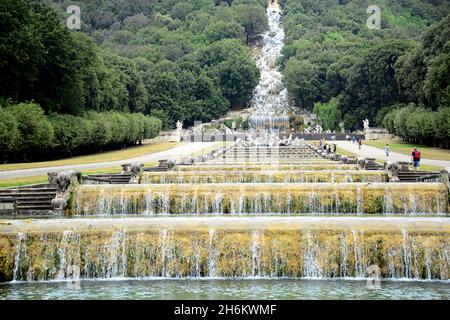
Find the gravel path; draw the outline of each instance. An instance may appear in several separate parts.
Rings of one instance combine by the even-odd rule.
[[[355,154],[356,155],[362,157],[370,157],[378,159],[384,159],[392,161],[411,161],[411,156],[406,155],[399,153],[390,151],[389,159],[387,159],[384,150],[372,146],[364,145],[364,140],[361,150],[359,150],[357,144],[347,141],[334,141],[338,147]],[[448,161],[440,160],[426,159],[426,152],[425,155],[422,151],[422,157],[421,164],[425,164],[429,165],[445,167],[450,167],[450,158]]]
[[[18,178],[45,175],[49,172],[52,171],[56,172],[70,170],[75,170],[79,171],[105,168],[119,166],[124,163],[137,162],[143,163],[154,162],[161,160],[168,159],[173,160],[210,147],[216,144],[216,142],[193,142],[167,150],[133,158],[115,161],[104,162],[73,165],[58,166],[38,168],[6,171],[0,171],[0,179],[11,178]]]

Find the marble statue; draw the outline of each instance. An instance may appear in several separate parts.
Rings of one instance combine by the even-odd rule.
[[[181,131],[183,127],[183,123],[181,121],[177,121],[176,125],[177,131],[177,132],[181,132]]]
[[[369,129],[369,120],[366,118],[367,119],[363,120],[363,123],[364,129]]]

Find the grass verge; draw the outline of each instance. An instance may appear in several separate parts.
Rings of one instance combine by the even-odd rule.
[[[0,188],[16,187],[23,186],[45,183],[48,181],[47,176],[43,175],[39,176],[26,177],[16,178],[0,179]],[[111,167],[99,169],[87,170],[82,171],[82,175],[97,174],[120,173],[122,168],[119,166]],[[152,162],[150,163],[143,164],[147,167],[155,166],[159,163]]]
[[[392,152],[396,152],[410,156],[414,147],[417,147],[421,153],[423,159],[443,160],[450,161],[450,150],[442,149],[442,148],[411,144],[400,140],[372,140],[368,141],[364,141],[364,144],[379,148],[384,150],[386,143],[389,143],[390,148]]]
[[[56,166],[73,165],[113,161],[124,160],[171,149],[180,145],[182,143],[161,142],[159,143],[145,144],[141,146],[137,146],[115,151],[111,151],[92,155],[82,156],[59,160],[42,162],[26,163],[4,164],[0,165],[0,171],[17,170],[39,168]]]

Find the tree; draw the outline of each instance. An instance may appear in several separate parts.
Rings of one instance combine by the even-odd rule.
[[[73,152],[91,140],[89,135],[82,134],[86,132],[84,129],[83,123],[81,122],[82,118],[70,115],[66,115],[52,114],[49,118],[53,128],[54,132],[54,141],[52,147],[57,150],[61,154],[65,156],[72,156]]]
[[[267,29],[268,25],[267,17],[265,11],[261,6],[249,5],[240,5],[235,8],[238,15],[238,19],[244,28],[246,37],[246,44],[248,44],[252,41],[255,40],[258,35],[262,33]]]
[[[207,70],[207,75],[212,79],[224,96],[229,102],[231,106],[247,103],[250,100],[252,93],[258,82],[260,74],[258,69],[252,60],[249,51],[236,39],[225,39],[214,43],[207,47],[203,48],[195,53],[196,60],[198,61],[199,65]]]
[[[319,72],[316,66],[307,60],[300,61],[295,59],[292,59],[288,61],[284,70],[285,82],[288,90],[297,102],[297,104],[304,108],[312,109],[314,102],[319,94]]]
[[[26,154],[23,158],[27,158],[27,153],[30,151],[44,150],[51,147],[53,143],[54,133],[53,127],[45,115],[43,110],[37,103],[22,103],[15,105],[11,105],[5,109],[16,118],[18,128],[20,132],[20,136],[21,144],[15,149],[18,153],[22,152]]]
[[[14,151],[19,148],[20,144],[22,143],[17,121],[15,117],[7,110],[0,107],[0,152],[3,156]]]
[[[398,58],[409,48],[409,44],[404,41],[393,40],[380,43],[368,50],[361,62],[357,63],[349,69],[347,84],[343,94],[344,97],[341,104],[341,109],[345,112],[350,112],[362,107],[366,107],[368,113],[359,118],[360,121],[366,117],[373,121],[378,111],[381,107],[401,101],[402,98],[395,79],[395,71],[394,66]]]
[[[341,118],[340,112],[338,108],[338,98],[333,98],[328,102],[323,104],[319,102],[315,103],[313,111],[317,116],[320,123],[323,129],[328,130],[335,130],[339,128],[340,116]]]
[[[231,105],[234,106],[245,103],[251,99],[253,90],[257,84],[260,76],[259,71],[246,55],[237,55],[239,56],[231,57],[214,68],[213,74],[217,79],[225,98],[229,100]]]
[[[112,140],[112,128],[108,119],[103,116],[103,114],[90,111],[92,112],[88,112],[86,117],[92,125],[91,138],[92,142],[97,148],[97,150],[101,150],[105,146]]]
[[[358,119],[353,115],[349,113],[348,113],[344,115],[344,120],[343,118],[344,124],[343,122],[344,128],[345,130],[352,131],[356,130],[358,127]]]
[[[227,22],[223,21],[218,21],[213,23],[206,28],[204,33],[208,39],[212,42],[219,41],[223,39],[233,38],[238,39],[242,39],[244,35],[243,29],[241,25],[234,21]]]
[[[405,94],[411,101],[431,106],[435,110],[440,106],[448,106],[450,101],[450,43],[449,39],[450,29],[450,14],[441,21],[431,26],[423,35],[420,43],[415,49],[401,58],[396,65],[397,73],[397,80]]]
[[[415,104],[411,104],[407,106],[407,107],[399,109],[396,113],[394,121],[394,131],[396,135],[406,140],[409,138],[407,123],[408,117],[410,114],[414,113],[416,109],[416,105]]]
[[[82,71],[78,69],[79,51],[67,28],[63,27],[56,12],[47,6],[39,4],[32,4],[24,0],[13,1],[5,0],[0,3],[0,16],[2,35],[0,50],[0,80],[2,84],[0,91],[0,95],[18,101],[24,101],[33,99],[42,104],[47,111],[60,111],[72,113],[78,113],[84,104],[83,95],[78,94],[83,91],[83,85],[81,77]]]
[[[436,142],[442,147],[449,149],[450,147],[450,107],[440,107],[436,113],[435,121],[434,126],[434,134]]]

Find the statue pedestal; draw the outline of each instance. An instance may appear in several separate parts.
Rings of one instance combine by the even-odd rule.
[[[395,136],[388,131],[387,129],[383,128],[365,128],[364,131],[364,135],[366,140],[389,140],[394,138]]]
[[[181,140],[181,134],[179,133],[175,133],[171,134],[169,138],[169,142],[180,142]]]

